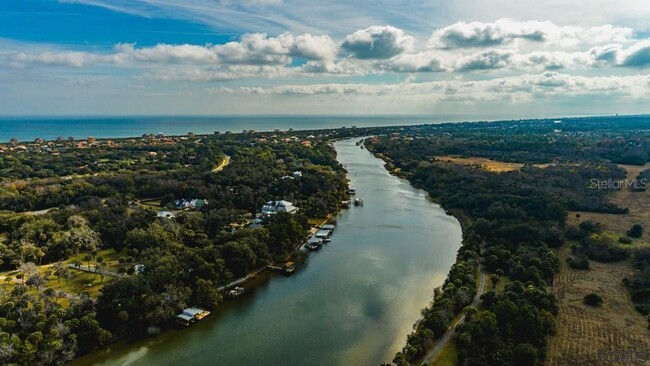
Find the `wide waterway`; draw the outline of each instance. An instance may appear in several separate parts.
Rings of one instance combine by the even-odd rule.
[[[347,168],[351,186],[357,189],[357,196],[364,198],[365,206],[351,208],[339,214],[337,228],[330,243],[318,252],[313,252],[292,277],[275,275],[251,289],[243,297],[223,303],[209,318],[187,329],[165,332],[160,336],[136,342],[117,344],[79,359],[74,365],[352,365],[376,365],[391,359],[404,343],[422,309],[432,299],[432,289],[442,284],[455,258],[455,254],[461,243],[461,228],[457,221],[429,199],[424,191],[413,188],[408,182],[390,175],[383,167],[383,162],[355,144],[355,139],[335,143],[339,161]]]

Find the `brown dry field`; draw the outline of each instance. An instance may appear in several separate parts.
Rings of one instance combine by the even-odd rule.
[[[552,291],[558,299],[559,313],[556,319],[557,333],[549,339],[546,365],[648,365],[650,358],[650,335],[645,318],[635,310],[629,294],[621,280],[633,271],[630,262],[610,263],[606,264],[590,261],[591,269],[585,271],[570,269],[565,261],[571,250],[566,246],[560,250],[559,257],[562,263],[562,269],[555,277]],[[604,300],[602,307],[591,307],[583,304],[582,299],[585,295],[592,292],[599,294]]]
[[[570,253],[569,245],[560,250],[561,270],[555,277],[552,292],[558,297],[559,313],[557,320],[557,334],[549,339],[546,365],[650,365],[650,332],[647,320],[635,310],[628,291],[622,284],[622,279],[632,274],[634,270],[630,260],[622,262],[606,264],[590,261],[591,269],[586,271],[573,270],[564,261]],[[580,220],[575,217],[576,211],[569,214],[568,222],[574,225],[584,220],[593,220],[603,224],[605,231],[621,235],[634,223],[639,223],[650,230],[650,193],[622,190],[610,193],[610,201],[622,207],[628,207],[631,213],[624,215],[600,214],[580,212]],[[582,297],[591,292],[599,293],[604,299],[603,307],[593,308],[582,304]],[[643,167],[621,165],[627,172],[628,179],[636,177],[641,170],[650,168],[650,163]],[[646,233],[642,239],[634,241],[638,244],[649,241],[650,233]]]
[[[449,161],[457,164],[474,166],[478,166],[487,171],[500,173],[518,170],[522,168],[525,164],[518,163],[503,162],[481,157],[466,157],[450,156],[437,156],[436,159],[442,161]],[[533,164],[533,166],[544,168],[550,164]]]

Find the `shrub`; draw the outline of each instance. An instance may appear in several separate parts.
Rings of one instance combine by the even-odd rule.
[[[590,269],[590,265],[587,256],[583,255],[578,255],[574,258],[568,258],[567,261],[570,267],[574,269],[582,270],[586,270]]]
[[[622,244],[631,244],[633,239],[628,236],[621,236],[618,241]]]
[[[625,249],[616,246],[612,240],[605,236],[600,236],[596,234],[582,240],[578,246],[572,247],[573,254],[584,254],[590,259],[602,262],[615,262],[629,258],[629,252]]]
[[[627,231],[627,235],[630,237],[635,238],[640,238],[643,234],[643,227],[639,224],[635,224]]]
[[[590,293],[583,298],[583,302],[587,305],[592,306],[598,306],[602,305],[603,301],[602,297],[595,293]]]
[[[574,226],[568,226],[565,232],[565,237],[570,240],[578,241],[583,239],[589,235],[589,231],[578,228]]]
[[[602,231],[602,225],[599,223],[594,223],[593,221],[587,220],[580,223],[579,228],[582,230],[588,231],[594,233],[598,233]]]

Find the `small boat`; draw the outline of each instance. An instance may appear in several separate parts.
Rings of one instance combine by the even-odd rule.
[[[354,201],[354,205],[357,206],[363,206],[364,202],[363,198],[356,198]]]
[[[229,296],[234,298],[235,297],[242,295],[245,291],[245,290],[243,287],[237,286],[236,287],[232,289],[228,292]]]
[[[311,237],[307,242],[305,245],[305,246],[308,250],[313,251],[320,249],[322,245],[322,240],[315,237]]]
[[[320,244],[312,243],[308,243],[304,245],[308,250],[312,251],[316,251],[316,250],[320,249],[321,245]]]
[[[355,195],[356,193],[356,189],[354,188],[350,188],[349,191],[349,195]]]
[[[323,238],[323,243],[329,243],[331,242],[331,238],[325,238],[324,240]]]
[[[285,274],[291,274],[295,272],[295,267],[293,262],[288,262],[283,265],[284,270]]]

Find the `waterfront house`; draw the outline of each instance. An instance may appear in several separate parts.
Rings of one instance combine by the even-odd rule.
[[[165,210],[157,212],[157,217],[165,218],[170,219],[174,218],[177,216],[173,213],[168,211],[163,211]]]
[[[274,214],[280,212],[284,212],[292,214],[298,211],[298,208],[296,207],[290,202],[282,200],[277,201],[269,201],[264,205],[262,207],[261,212],[266,215]]]
[[[174,201],[174,208],[179,210],[186,209],[200,209],[204,206],[208,204],[208,201],[205,199],[179,199]]]

